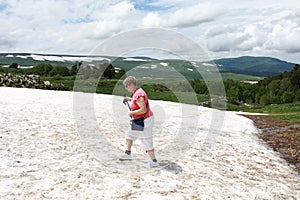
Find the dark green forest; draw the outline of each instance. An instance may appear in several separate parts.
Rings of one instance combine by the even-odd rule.
[[[223,80],[226,92],[227,102],[231,104],[240,105],[244,104],[257,105],[282,104],[300,101],[300,68],[297,63],[292,70],[288,72],[287,71],[278,75],[262,79],[256,84],[251,84],[235,80],[227,79]],[[0,67],[0,74],[28,75],[31,74],[40,75],[43,81],[49,81],[65,85],[63,88],[67,90],[73,90],[73,87],[76,77],[83,80],[96,79],[102,74],[101,79],[98,84],[97,92],[102,93],[111,94],[116,84],[120,84],[120,79],[125,77],[126,71],[123,69],[116,70],[111,64],[103,64],[98,67],[87,66],[85,67],[81,67],[81,63],[77,63],[70,67],[62,66],[54,66],[46,63],[38,65],[32,68],[18,68],[18,63],[14,63],[7,67]],[[160,95],[162,100],[176,101],[176,97],[173,94],[174,91],[182,92],[194,92],[201,97],[199,101],[209,100],[209,93],[205,81],[200,79],[188,79],[190,86],[187,86],[180,82],[175,80],[172,87],[165,87],[157,82],[157,84],[143,85],[149,92],[149,96],[153,95],[153,99],[159,99]],[[191,86],[194,91],[191,91],[190,85]]]

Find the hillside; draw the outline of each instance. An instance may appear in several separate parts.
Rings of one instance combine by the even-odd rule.
[[[218,66],[220,71],[223,72],[227,72],[239,74],[244,74],[263,77],[272,76],[279,74],[285,71],[289,71],[292,70],[295,64],[294,63],[290,63],[275,58],[267,57],[260,57],[242,56],[244,57],[233,58],[229,58],[219,59],[214,61]]]
[[[2,53],[0,56],[0,66],[8,66],[15,62],[21,67],[32,67],[45,62],[54,66],[58,65],[70,67],[74,65],[82,62],[88,65],[96,66],[104,62],[111,62],[115,68],[122,68],[128,71],[132,70],[136,75],[141,76],[171,78],[181,77],[183,76],[187,78],[202,78],[198,71],[203,69],[206,70],[216,65],[224,77],[228,77],[228,74],[232,74],[229,76],[234,78],[234,74],[241,75],[249,75],[244,78],[253,80],[259,77],[273,76],[281,73],[293,69],[294,63],[290,63],[277,59],[269,57],[253,57],[247,56],[236,58],[227,58],[206,62],[190,62],[183,60],[170,60],[172,59],[160,60],[154,59],[147,57],[125,57],[97,56],[63,55],[47,55],[39,54],[21,53],[15,54]]]

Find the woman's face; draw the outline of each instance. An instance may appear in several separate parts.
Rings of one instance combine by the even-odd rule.
[[[132,93],[133,91],[133,84],[131,83],[128,84],[127,85],[126,83],[125,88],[127,91]]]

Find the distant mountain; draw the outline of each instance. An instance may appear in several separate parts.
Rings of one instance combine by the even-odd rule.
[[[232,58],[226,58],[215,60],[214,61],[214,62],[218,67],[221,72],[227,72],[239,74],[244,74],[264,77],[276,75],[281,73],[285,71],[289,71],[292,70],[295,64],[294,63],[290,63],[275,58],[269,57],[260,57],[242,56],[244,57]]]
[[[0,66],[8,66],[15,62],[21,67],[31,67],[45,62],[54,66],[58,65],[70,67],[76,64],[83,62],[92,66],[96,66],[105,62],[112,62],[112,65],[117,68],[122,68],[129,72],[133,72],[142,77],[173,77],[200,78],[199,70],[204,69],[209,71],[209,67],[217,66],[222,75],[232,75],[230,74],[247,75],[251,80],[251,76],[260,77],[264,77],[277,75],[283,72],[292,70],[295,64],[269,57],[256,57],[246,56],[235,58],[227,58],[219,59],[208,62],[190,62],[183,60],[172,60],[174,59],[159,60],[148,57],[124,57],[102,56],[65,55],[52,55],[44,54],[22,53],[0,53]]]
[[[96,63],[100,63],[105,61],[109,61],[113,58],[111,57],[92,56],[72,55],[67,55],[43,54],[21,53],[4,53],[0,54],[0,65],[4,65],[6,66],[15,63],[19,64],[19,66],[24,67],[28,67],[35,66],[42,63],[47,63],[52,65],[55,66],[57,65],[70,67],[75,64],[81,62]]]
[[[133,57],[128,57],[131,58],[136,59],[149,60],[149,61],[154,60],[158,60],[150,57],[140,56],[135,56]]]

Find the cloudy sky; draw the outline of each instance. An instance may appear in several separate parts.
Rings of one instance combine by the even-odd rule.
[[[22,0],[0,0],[0,53],[11,52],[27,52],[51,54],[80,54],[87,55],[100,43],[115,35],[139,28],[162,28],[175,31],[191,39],[202,47],[212,58],[235,57],[244,55],[263,56],[272,56],[283,60],[300,63],[300,0],[287,0],[283,1],[273,0],[246,0],[242,1],[232,0],[204,0],[200,1],[188,0],[110,0]]]

